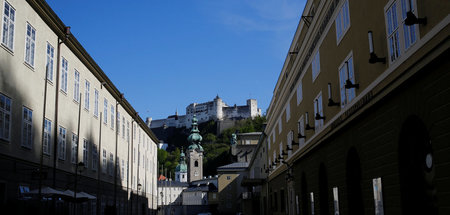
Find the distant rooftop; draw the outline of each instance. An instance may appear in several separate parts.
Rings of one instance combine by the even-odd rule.
[[[221,170],[234,169],[244,169],[248,167],[248,162],[237,162],[233,163],[226,165],[218,167],[217,170]]]

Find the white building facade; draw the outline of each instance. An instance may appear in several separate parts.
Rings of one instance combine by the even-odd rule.
[[[107,208],[115,208],[119,214],[138,209],[136,201],[145,206],[148,210],[156,210],[157,139],[133,108],[81,45],[44,0],[1,0],[2,27],[0,34],[0,107],[0,177],[1,195],[6,197],[3,203],[15,202],[29,190],[49,187],[59,190],[74,189],[88,193],[96,197],[91,206],[83,213],[94,214]],[[18,166],[21,171],[10,171]],[[18,188],[26,191],[17,193]]]

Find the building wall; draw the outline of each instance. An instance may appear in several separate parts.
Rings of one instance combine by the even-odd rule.
[[[142,190],[150,201],[152,196],[156,197],[156,145],[157,139],[138,116],[126,99],[121,99],[119,91],[89,56],[72,35],[60,45],[60,56],[58,60],[58,36],[63,37],[64,25],[50,9],[44,1],[22,1],[12,0],[7,2],[15,9],[14,39],[12,51],[4,44],[0,45],[0,71],[1,76],[0,93],[11,100],[10,139],[0,139],[0,153],[3,161],[10,165],[17,162],[29,168],[39,166],[41,154],[44,112],[45,105],[45,118],[51,121],[50,144],[49,153],[42,156],[43,165],[48,179],[43,180],[43,185],[61,189],[73,189],[72,181],[76,166],[72,161],[72,134],[79,134],[77,162],[83,161],[83,142],[87,141],[87,152],[86,169],[81,172],[79,187],[82,191],[95,195],[104,193],[91,187],[98,178],[105,186],[105,193],[114,189],[114,174],[116,170],[118,190],[125,193],[126,200],[127,187],[137,193],[136,183],[142,183]],[[7,199],[16,199],[18,184],[24,184],[33,189],[38,188],[38,180],[31,180],[31,171],[10,172],[6,171],[0,179],[7,182]],[[25,63],[25,39],[27,23],[31,24],[36,34],[35,41],[34,66]],[[56,135],[60,126],[66,129],[65,159],[56,159],[56,179],[53,183],[53,171],[55,154],[54,147],[61,135]],[[22,115],[24,106],[32,111],[31,124],[31,147],[22,145],[23,125]],[[57,62],[61,62],[63,57],[68,61],[67,92],[60,91],[61,78],[57,76]],[[53,66],[51,70],[53,74],[53,80],[45,81],[47,43],[54,48]],[[82,95],[78,102],[74,98],[75,70],[79,72],[79,91]],[[132,148],[140,152],[139,165],[131,163],[133,157]],[[98,90],[98,117],[94,113],[94,90]],[[86,81],[90,82],[89,93],[89,107],[85,106],[85,97]],[[97,148],[99,166],[93,166],[93,148]],[[103,123],[104,107],[104,99],[108,99],[107,116],[107,123]],[[56,122],[55,110],[56,94],[58,94],[58,117]],[[102,173],[102,166],[107,166],[112,172]],[[103,163],[103,150],[105,150],[107,158]],[[157,207],[149,201],[148,207]],[[5,1],[2,1],[2,18]],[[111,104],[114,109],[114,115],[111,114]],[[115,122],[112,128],[111,116]],[[134,177],[136,178],[134,183],[130,183]],[[47,92],[43,91],[47,84]],[[113,159],[110,163],[110,153]],[[122,195],[116,199],[123,199]],[[117,161],[117,170],[114,165]]]
[[[362,174],[361,184],[363,193],[362,198],[365,213],[374,213],[374,205],[372,179],[380,176],[383,183],[384,212],[398,214],[409,209],[400,205],[401,199],[399,189],[402,185],[399,181],[399,170],[398,158],[403,152],[399,151],[398,146],[400,128],[409,116],[415,115],[424,122],[433,143],[433,150],[448,150],[444,146],[434,142],[439,142],[444,134],[439,132],[447,130],[447,124],[442,122],[448,113],[439,111],[448,101],[446,94],[448,90],[444,84],[447,77],[445,70],[447,66],[443,59],[448,58],[449,12],[450,5],[441,1],[424,2],[412,1],[416,10],[416,16],[429,18],[427,24],[414,25],[417,40],[408,48],[404,48],[403,25],[399,23],[400,55],[395,61],[390,60],[389,44],[386,13],[394,3],[401,8],[401,1],[374,1],[338,0],[334,1],[307,1],[303,15],[314,15],[309,26],[304,20],[300,21],[289,51],[294,53],[288,55],[274,90],[274,94],[268,112],[268,123],[265,131],[268,135],[268,166],[284,151],[291,151],[283,160],[292,166],[295,191],[299,198],[299,202],[310,202],[310,192],[313,192],[315,212],[322,210],[320,201],[328,200],[328,212],[332,212],[332,186],[339,186],[339,205],[342,209],[341,213],[352,214],[352,207],[348,207],[346,187],[345,162],[346,156],[351,148],[355,148],[360,159]],[[269,174],[269,189],[272,194],[277,190],[278,208],[272,214],[284,214],[279,207],[281,203],[280,190],[287,196],[289,189],[285,177],[290,177],[287,166],[279,161]],[[354,77],[353,83],[358,83],[360,88],[354,89],[355,98],[345,104],[341,104],[340,78],[339,70],[344,64],[352,56]],[[442,154],[436,153],[433,160],[436,164],[435,186],[437,187],[437,198],[446,199],[446,188],[448,184],[437,182],[443,180],[442,172],[449,170]],[[337,38],[336,18],[345,4],[349,7],[349,27],[344,32],[342,38]],[[380,57],[386,57],[387,63],[369,64],[368,30],[373,32],[374,52]],[[322,94],[323,126],[317,126],[314,117],[316,97]],[[312,75],[316,53],[319,53],[320,71],[315,79]],[[302,130],[299,121],[306,125],[306,113],[309,113],[309,123],[316,130]],[[331,99],[339,106],[328,106],[328,83],[331,83]],[[438,200],[440,213],[446,213],[447,204]],[[322,170],[321,184],[318,179],[320,165]],[[299,130],[307,138],[297,138]],[[312,212],[310,206],[305,205],[308,213]],[[297,144],[290,146],[292,138]],[[439,102],[433,100],[439,96]],[[438,165],[441,171],[438,175]]]

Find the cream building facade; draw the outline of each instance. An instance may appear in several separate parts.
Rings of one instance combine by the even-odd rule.
[[[0,53],[0,97],[1,101],[0,114],[0,156],[1,168],[0,185],[3,191],[0,195],[5,196],[2,204],[16,201],[29,190],[47,187],[60,190],[75,189],[74,180],[78,191],[83,191],[97,197],[89,208],[89,213],[95,214],[115,207],[120,214],[125,214],[127,210],[138,210],[137,203],[144,204],[145,211],[156,209],[156,191],[157,139],[118,89],[114,85],[81,45],[44,0],[1,0],[2,22]],[[81,173],[76,176],[75,171],[82,169]],[[18,187],[26,191],[17,193]],[[83,166],[78,163],[83,162]]]

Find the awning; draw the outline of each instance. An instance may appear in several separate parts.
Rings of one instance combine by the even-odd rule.
[[[49,187],[42,187],[41,190],[41,194],[45,196],[51,196],[55,195],[64,196],[69,196],[66,193]],[[34,189],[27,193],[30,194],[39,194],[39,189]]]
[[[96,198],[96,197],[87,193],[83,192],[79,192],[78,194],[77,192],[77,198],[86,198],[90,200],[95,200]]]

